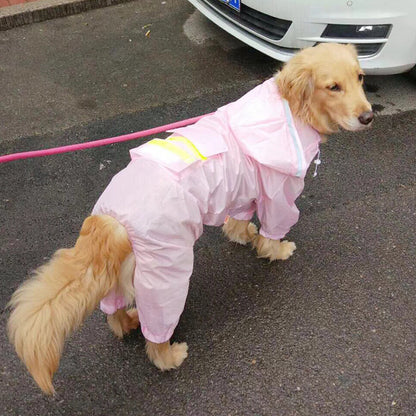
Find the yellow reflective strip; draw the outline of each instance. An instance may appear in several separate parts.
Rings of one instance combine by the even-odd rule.
[[[167,140],[173,142],[179,142],[184,144],[192,153],[195,157],[201,160],[206,160],[207,158],[201,154],[194,144],[188,139],[186,137],[178,136],[172,136],[165,140]]]
[[[165,140],[159,139],[154,139],[148,142],[149,145],[154,145],[160,147],[173,153],[183,160],[184,162],[189,164],[194,162],[196,159],[194,156],[189,154],[184,150],[173,143]]]

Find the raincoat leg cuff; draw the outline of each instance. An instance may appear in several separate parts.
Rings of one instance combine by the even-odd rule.
[[[117,310],[126,308],[127,305],[123,296],[118,296],[116,297],[112,297],[109,299],[105,298],[101,300],[100,305],[100,307],[101,311],[108,315],[111,315],[117,312]]]
[[[243,212],[235,215],[231,215],[230,217],[236,220],[251,220],[254,214],[254,212],[252,211],[248,212]]]
[[[154,343],[159,343],[157,344],[163,343],[169,341],[173,334],[175,327],[171,328],[170,328],[162,335],[156,335],[150,332],[146,326],[145,327],[141,321],[141,331],[146,340],[147,340]]]
[[[285,237],[285,233],[283,234],[270,234],[266,232],[262,229],[260,229],[259,234],[266,238],[273,240],[280,240]]]

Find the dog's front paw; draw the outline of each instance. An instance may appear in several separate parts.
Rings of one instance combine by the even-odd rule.
[[[269,258],[270,261],[279,260],[285,260],[292,256],[296,249],[296,245],[292,242],[275,240],[269,239],[259,235],[256,239],[253,244],[256,247],[259,258]]]

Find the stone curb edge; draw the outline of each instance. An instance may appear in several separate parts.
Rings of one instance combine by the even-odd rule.
[[[101,8],[124,3],[135,0],[38,0],[33,2],[0,8],[0,31],[3,31],[29,24],[72,15],[95,9]]]

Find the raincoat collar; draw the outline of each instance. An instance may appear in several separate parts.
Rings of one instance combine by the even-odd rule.
[[[231,132],[241,145],[245,154],[251,157],[263,165],[270,167],[290,176],[304,177],[312,158],[316,153],[320,140],[320,134],[311,127],[294,118],[290,109],[289,103],[280,96],[275,79],[271,78],[252,90],[239,100],[218,110],[226,114]],[[308,155],[312,148],[313,156]]]

